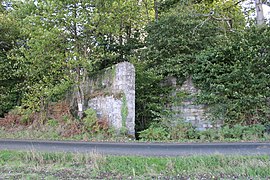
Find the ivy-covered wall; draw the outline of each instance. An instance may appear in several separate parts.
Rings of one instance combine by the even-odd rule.
[[[115,128],[117,132],[124,132],[130,135],[134,136],[135,132],[134,127],[135,129],[135,70],[134,66],[130,63],[126,62],[121,63],[117,64],[85,79],[83,83],[80,86],[82,90],[84,95],[84,99],[83,110],[90,108],[94,109],[97,113],[97,117],[101,119],[106,120]]]
[[[171,107],[172,111],[175,112],[176,119],[181,119],[185,122],[189,122],[190,123],[199,130],[204,130],[208,128],[210,128],[214,126],[219,127],[221,122],[217,121],[213,122],[210,121],[211,117],[211,115],[207,110],[207,106],[202,104],[197,104],[196,101],[196,97],[200,91],[200,90],[195,87],[192,81],[192,77],[190,77],[180,86],[176,84],[174,85],[175,91],[173,92],[173,96],[178,97],[178,103],[174,103]],[[175,77],[175,81],[176,83],[176,79]]]

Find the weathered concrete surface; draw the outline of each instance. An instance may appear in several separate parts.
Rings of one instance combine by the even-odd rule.
[[[180,86],[175,83],[177,82],[176,78],[171,77],[170,80],[172,85],[175,89],[175,91],[172,96],[176,97],[178,93],[186,94],[185,95],[185,96],[182,100],[182,102],[175,103],[171,106],[171,110],[177,114],[174,115],[178,118],[182,119],[186,122],[189,122],[199,130],[204,130],[213,126],[212,122],[209,121],[209,116],[211,115],[207,113],[207,107],[204,105],[199,105],[195,103],[196,97],[196,96],[199,92],[199,91],[194,85],[191,77],[189,78]]]
[[[80,88],[84,96],[83,100],[82,109],[85,110],[89,108],[94,109],[97,113],[97,117],[107,121],[119,132],[126,129],[128,134],[134,136],[135,134],[135,70],[134,66],[130,63],[126,62],[122,62],[87,78],[80,84]],[[76,104],[74,99],[71,104]]]

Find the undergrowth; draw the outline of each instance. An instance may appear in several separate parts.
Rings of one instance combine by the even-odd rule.
[[[185,142],[189,141],[196,142],[213,142],[217,141],[221,142],[226,141],[224,142],[239,141],[270,141],[270,135],[267,129],[268,126],[263,125],[259,124],[251,125],[247,126],[237,125],[231,127],[227,125],[220,128],[211,128],[203,130],[198,130],[193,126],[189,123],[185,123],[181,122],[183,123],[175,124],[170,126],[166,126],[162,123],[158,123],[153,124],[147,129],[139,133],[139,138],[143,141],[172,141]]]
[[[94,141],[126,141],[135,140],[127,136],[126,129],[122,129],[118,132],[111,126],[110,126],[107,118],[97,118],[95,111],[92,109],[86,109],[83,119],[76,119],[71,115],[67,104],[59,103],[52,107],[48,107],[47,118],[40,121],[42,113],[30,113],[19,107],[7,114],[5,118],[0,120],[0,138],[34,139],[61,140],[71,140]],[[270,141],[270,126],[268,125],[257,124],[246,126],[237,124],[233,126],[225,125],[219,128],[215,127],[201,131],[197,129],[189,123],[172,119],[161,118],[159,122],[152,123],[148,129],[139,132],[139,137],[140,141],[156,141],[189,142],[221,142],[244,141]]]
[[[84,117],[81,119],[77,119],[73,117],[69,111],[68,105],[63,103],[57,103],[47,109],[46,118],[41,119],[42,112],[38,113],[30,113],[26,111],[20,107],[18,107],[11,111],[6,115],[4,119],[0,119],[0,138],[7,138],[30,139],[37,139],[60,140],[77,140],[90,141],[115,140],[119,140],[127,139],[126,135],[116,131],[114,128],[109,125],[108,119],[104,117],[100,118],[97,118],[96,113],[93,109],[89,108],[84,113]]]

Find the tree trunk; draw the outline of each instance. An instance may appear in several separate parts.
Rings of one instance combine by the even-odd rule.
[[[158,4],[157,0],[154,0],[154,4],[155,16],[155,21],[158,21]]]
[[[259,24],[259,26],[264,24],[265,23],[264,21],[264,17],[262,5],[262,0],[255,0],[256,14],[256,22],[258,26]]]
[[[79,64],[77,68],[76,66],[76,73],[77,93],[76,91],[77,99],[78,111],[77,115],[79,119],[82,119],[83,115],[83,111],[84,111],[83,107],[84,103],[84,95],[83,90],[81,86],[83,85],[83,80],[82,75],[84,75],[84,73]],[[73,31],[74,29],[73,39],[75,40],[74,45],[77,52],[80,52],[80,48],[78,36],[78,32],[76,20],[77,16],[77,5],[78,4],[74,3],[74,8],[73,12],[74,20],[75,20],[73,23]],[[77,59],[79,61],[79,57],[76,57]]]
[[[83,85],[83,83],[80,76],[80,69],[78,68],[79,73],[78,71],[77,74],[77,89],[76,96],[77,94],[76,100],[77,98],[78,111],[77,115],[79,119],[82,119],[83,115],[83,112],[84,108],[83,110],[84,100],[84,95],[83,90],[81,86]]]

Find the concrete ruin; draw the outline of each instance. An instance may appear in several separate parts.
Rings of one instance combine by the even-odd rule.
[[[76,91],[73,95],[71,102],[71,107],[75,107],[73,110],[82,112],[90,108],[95,110],[99,119],[107,120],[111,126],[115,128],[119,134],[124,129],[130,136],[135,136],[135,68],[131,63],[123,62],[103,70],[94,75],[85,78],[80,85],[80,90],[83,96],[81,104],[76,102]],[[178,93],[183,93],[187,95],[180,103],[173,103],[163,108],[168,108],[174,112],[175,112],[175,120],[180,119],[185,122],[189,122],[199,130],[204,130],[213,126],[209,120],[205,105],[196,105],[194,97],[199,91],[193,84],[191,78],[188,78],[181,86],[177,84],[177,79],[173,77],[168,77],[161,86],[169,86],[175,89],[171,95],[176,98]]]
[[[170,109],[175,113],[174,118],[183,120],[184,122],[188,122],[190,123],[199,130],[204,130],[213,127],[213,123],[209,121],[209,117],[210,115],[211,114],[207,113],[207,108],[205,105],[197,104],[195,103],[196,97],[196,95],[200,92],[194,85],[192,81],[192,78],[190,76],[181,86],[177,84],[177,79],[173,77],[170,77],[170,78],[166,80],[170,82],[168,83],[175,89],[172,94],[173,97],[177,97],[177,94],[184,94],[184,97],[182,97],[180,102],[174,102],[170,107]]]
[[[135,136],[135,70],[134,66],[130,63],[126,62],[122,62],[111,67],[103,70],[97,74],[86,78],[80,85],[81,92],[83,95],[82,107],[77,107],[74,109],[79,109],[79,111],[83,111],[89,108],[91,108],[95,110],[99,119],[103,119],[107,120],[112,127],[119,133],[124,130],[131,136]],[[76,105],[76,98],[73,98],[71,104]]]

